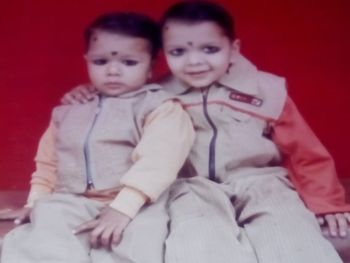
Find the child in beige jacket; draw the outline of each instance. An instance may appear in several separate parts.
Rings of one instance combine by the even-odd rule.
[[[158,25],[146,16],[133,13],[113,13],[100,16],[85,31],[86,49],[85,58],[91,82],[96,88],[98,92],[91,101],[83,105],[66,105],[55,107],[49,127],[41,138],[36,158],[36,170],[32,176],[30,193],[26,205],[21,209],[0,214],[0,219],[14,219],[17,224],[25,222],[30,218],[30,223],[21,225],[6,235],[3,244],[1,263],[34,262],[73,262],[162,262],[164,252],[162,243],[167,234],[168,215],[165,211],[167,196],[167,189],[175,179],[188,154],[194,139],[194,131],[189,117],[180,104],[155,84],[146,84],[150,74],[152,62],[159,47]],[[147,242],[150,236],[160,240],[157,242]]]

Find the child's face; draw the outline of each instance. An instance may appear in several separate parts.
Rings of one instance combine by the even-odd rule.
[[[92,84],[102,93],[109,96],[115,96],[134,90],[141,88],[146,82],[150,73],[152,61],[149,44],[146,39],[122,35],[114,33],[110,33],[105,31],[98,30],[91,36],[89,48],[85,56],[87,64],[88,71]]]
[[[208,21],[192,24],[174,20],[170,21],[165,24],[163,31],[163,45],[166,58],[168,65],[174,76],[179,79],[188,86],[199,88],[208,86],[221,78],[227,71],[231,61],[232,55],[240,49],[237,41],[232,42],[223,32],[223,31],[216,23]]]

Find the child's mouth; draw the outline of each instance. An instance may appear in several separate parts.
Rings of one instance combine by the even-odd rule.
[[[119,88],[123,86],[123,83],[117,82],[108,82],[104,83],[105,86],[111,88],[115,88],[115,89]]]
[[[191,77],[198,78],[199,78],[203,77],[209,73],[209,70],[204,70],[206,71],[197,71],[191,72],[187,72],[185,73]]]

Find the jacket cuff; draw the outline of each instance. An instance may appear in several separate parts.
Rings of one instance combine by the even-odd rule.
[[[128,187],[124,187],[118,194],[116,198],[110,203],[110,207],[111,207],[128,216],[133,219],[144,204],[145,204],[148,199],[148,197],[139,191],[135,189]]]
[[[51,189],[44,185],[37,184],[39,185],[32,185],[32,186],[29,193],[26,204],[25,203],[24,207],[33,207],[34,203],[39,199],[43,197],[51,194]]]

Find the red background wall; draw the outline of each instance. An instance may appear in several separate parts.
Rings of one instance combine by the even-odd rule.
[[[130,10],[141,11],[158,18],[163,10],[176,1],[149,1],[123,0],[75,1],[13,0],[0,3],[0,90],[1,94],[0,113],[1,126],[0,131],[0,189],[27,189],[31,172],[34,168],[33,158],[39,137],[47,125],[51,109],[65,92],[77,84],[86,81],[86,74],[82,56],[82,44],[81,33],[86,25],[97,15],[103,12],[114,10]],[[350,1],[346,0],[289,0],[285,1],[275,0],[222,0],[218,2],[226,6],[236,18],[238,34],[242,41],[242,52],[262,69],[287,77],[291,96],[296,102],[307,121],[335,158],[340,177],[350,177],[350,167],[348,157],[350,146],[350,90]],[[165,66],[161,64],[158,70],[163,71]]]

